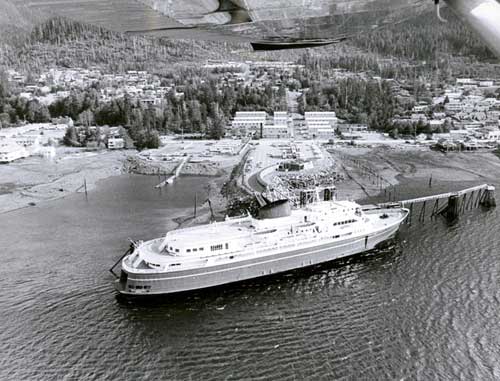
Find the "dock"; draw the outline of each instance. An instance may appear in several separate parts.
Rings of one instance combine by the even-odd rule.
[[[495,187],[488,184],[483,184],[478,186],[472,187],[455,192],[451,192],[411,199],[386,203],[378,204],[378,207],[384,208],[397,207],[407,207],[410,211],[407,221],[407,223],[411,225],[414,214],[415,205],[422,205],[417,215],[418,221],[423,222],[427,216],[434,218],[441,215],[446,217],[447,220],[454,221],[467,211],[480,206],[490,208],[496,206],[495,193]]]
[[[174,172],[175,173],[154,187],[156,188],[160,188],[165,186],[168,184],[172,184],[176,178],[180,176],[181,171],[184,165],[189,161],[191,157],[187,156],[182,159],[182,160],[177,167]]]

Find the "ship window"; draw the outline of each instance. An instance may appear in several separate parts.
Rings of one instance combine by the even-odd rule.
[[[229,249],[228,242],[227,244],[226,242],[225,247],[226,250]]]
[[[175,249],[175,253],[176,251],[178,254],[179,250],[180,249]]]
[[[187,249],[186,252],[190,253],[191,251],[191,249]]]
[[[221,244],[217,245],[212,245],[211,247],[211,251],[216,251],[221,250],[223,249],[223,245]]]
[[[196,248],[191,249],[194,251],[192,252],[196,252],[199,250]]]
[[[202,247],[198,249],[200,250],[198,251],[203,251],[205,249]]]

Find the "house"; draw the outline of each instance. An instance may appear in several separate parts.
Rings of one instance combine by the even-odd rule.
[[[423,113],[427,111],[428,111],[429,108],[428,105],[421,105],[419,104],[414,106],[412,111],[415,113]]]
[[[123,138],[108,138],[108,149],[121,149],[125,148],[125,142]]]
[[[481,133],[482,137],[482,139],[492,141],[500,141],[500,129],[496,128],[486,128],[484,129],[479,131],[477,131]]]
[[[493,87],[494,85],[494,81],[490,80],[482,80],[484,81],[480,81],[479,84],[480,87]]]

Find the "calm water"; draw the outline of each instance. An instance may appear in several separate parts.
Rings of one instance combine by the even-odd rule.
[[[149,239],[163,234],[169,223],[169,217],[192,205],[195,192],[203,193],[206,179],[187,176],[161,194],[152,188],[156,178],[123,176],[105,181],[90,195],[88,203],[79,195],[0,216],[0,284],[1,330],[0,380],[109,379],[356,379],[500,379],[500,304],[499,273],[500,237],[497,231],[500,222],[498,210],[470,212],[451,228],[442,221],[404,228],[392,248],[309,270],[192,294],[137,303],[118,299],[112,287],[113,277],[106,271],[128,247],[127,237]],[[425,186],[412,182],[399,189],[401,197],[429,192]],[[445,184],[436,184],[432,192],[450,188]]]

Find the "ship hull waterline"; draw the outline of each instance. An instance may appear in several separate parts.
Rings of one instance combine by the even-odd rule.
[[[145,296],[173,294],[210,288],[253,279],[287,272],[325,263],[363,253],[374,249],[382,243],[393,238],[398,231],[401,223],[406,219],[406,214],[399,222],[365,236],[354,237],[350,239],[307,248],[303,248],[247,260],[231,264],[226,264],[198,269],[193,269],[175,272],[138,273],[130,272],[122,269],[122,277],[115,282],[116,289],[121,295],[139,297]],[[129,285],[135,286],[140,285],[152,286],[148,291],[137,291],[137,287],[133,287],[134,291],[130,291]]]

